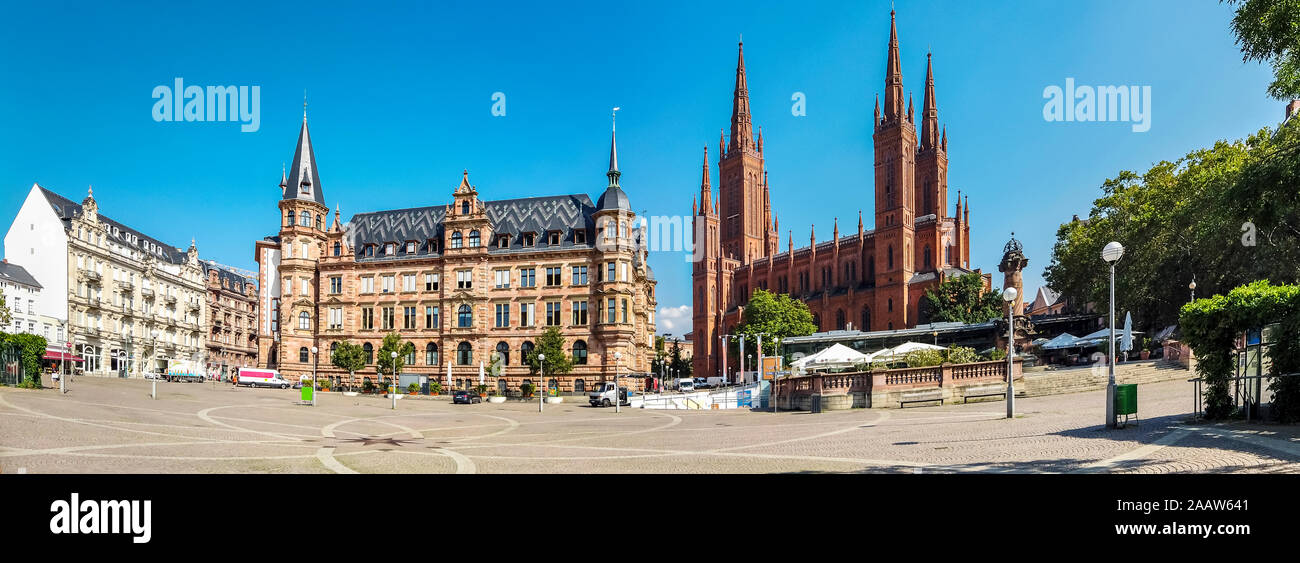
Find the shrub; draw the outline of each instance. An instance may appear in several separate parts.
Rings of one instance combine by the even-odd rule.
[[[368,393],[372,393],[375,388],[373,381],[366,377],[363,382],[363,392]]]
[[[989,355],[989,361],[996,361],[1005,360],[1007,355],[1006,351],[1000,348],[994,348]]]
[[[957,346],[951,346],[946,352],[948,363],[970,363],[979,361],[979,356],[973,348]]]
[[[29,389],[41,389],[42,385],[39,377],[26,376],[17,386],[18,388]]]
[[[926,350],[916,350],[909,353],[904,357],[908,368],[938,366],[944,362],[944,356],[942,352],[937,350],[924,349]]]
[[[430,381],[429,386],[431,394],[441,394],[442,390],[441,384],[436,381]]]
[[[524,397],[531,397],[535,389],[534,385],[530,383],[521,384],[520,389]]]
[[[410,383],[408,386],[408,393],[418,393],[420,387],[418,383]]]

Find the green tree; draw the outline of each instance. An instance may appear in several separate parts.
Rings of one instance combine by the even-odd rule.
[[[931,322],[958,322],[974,324],[1002,317],[1003,304],[999,292],[993,290],[983,291],[983,277],[977,273],[969,273],[953,278],[949,278],[927,291],[923,299]]]
[[[12,314],[10,309],[7,305],[6,296],[0,291],[0,326],[9,326],[12,321]]]
[[[534,351],[523,360],[530,366],[531,373],[538,374],[542,363],[538,358],[539,354],[545,354],[545,375],[548,377],[552,375],[569,373],[573,368],[572,360],[565,352],[565,343],[562,335],[557,327],[549,326],[537,340]]]
[[[9,345],[15,346],[18,350],[24,376],[31,381],[30,385],[36,388],[41,388],[40,360],[46,352],[47,342],[44,337],[31,334],[10,334],[0,333],[0,340]]]
[[[1230,25],[1240,47],[1245,62],[1269,63],[1273,68],[1275,79],[1268,88],[1268,94],[1277,99],[1286,100],[1300,98],[1300,3],[1293,0],[1228,0],[1239,7]]]
[[[381,373],[386,374],[390,378],[396,373],[400,373],[405,363],[405,357],[415,351],[414,345],[408,341],[403,341],[399,333],[393,332],[385,336],[376,359],[377,366]],[[396,357],[391,356],[396,351]]]
[[[668,360],[668,368],[678,377],[691,377],[693,370],[693,366],[691,361],[683,357],[680,345],[680,341],[673,341]]]
[[[744,310],[741,323],[736,330],[737,334],[744,335],[747,343],[755,343],[756,335],[763,334],[763,350],[765,355],[776,355],[779,342],[786,337],[810,335],[817,331],[812,315],[805,303],[793,299],[787,294],[776,294],[759,288],[752,295]],[[733,345],[734,349],[738,351],[738,346]]]
[[[338,343],[331,358],[331,365],[347,371],[353,378],[356,372],[365,368],[365,355],[362,346],[350,342],[346,340]]]

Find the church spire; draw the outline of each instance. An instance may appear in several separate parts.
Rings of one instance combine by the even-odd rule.
[[[742,150],[751,147],[753,136],[749,100],[743,54],[743,41],[740,42],[733,102],[733,113],[731,123],[731,138],[729,151]]]
[[[927,52],[927,72],[923,100],[921,139],[920,145],[922,150],[935,148],[940,142],[937,119],[937,105],[935,97],[933,72],[931,58],[931,54]]]
[[[609,180],[609,186],[613,187],[617,187],[619,178],[622,175],[618,168],[617,152],[616,145],[616,113],[620,108],[616,107],[612,109],[611,134],[611,144],[609,162],[609,169],[607,173]]]
[[[901,66],[895,18],[895,12],[891,9],[891,26],[888,50],[887,71],[885,82],[885,104],[884,111],[886,120],[894,120],[903,116],[903,101],[904,93],[902,82]]]
[[[702,172],[702,176],[700,192],[700,214],[707,214],[712,209],[710,172],[707,151],[707,145],[705,145]]]

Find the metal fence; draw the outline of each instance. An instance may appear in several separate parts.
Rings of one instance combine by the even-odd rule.
[[[16,385],[21,382],[24,376],[22,357],[22,348],[16,344],[11,342],[0,343],[0,363],[3,367],[3,373],[0,377],[0,383],[8,385]]]
[[[1285,377],[1300,377],[1300,373],[1272,375],[1251,375],[1235,376],[1227,379],[1231,382],[1234,410],[1244,413],[1247,421],[1262,418],[1262,413],[1267,415],[1266,405],[1271,405],[1272,395],[1267,389],[1266,380]],[[1194,383],[1194,414],[1197,419],[1204,418],[1202,385],[1204,378],[1198,377],[1187,380]]]

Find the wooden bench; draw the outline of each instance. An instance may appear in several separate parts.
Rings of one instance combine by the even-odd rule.
[[[963,389],[963,403],[967,402],[969,398],[978,397],[982,397],[1001,396],[1005,398],[1006,392],[1006,386],[1002,384],[993,384],[989,385],[985,385],[969,386]]]
[[[944,402],[942,389],[932,389],[926,390],[904,392],[900,399],[900,410],[906,403],[924,402],[939,401],[940,405]]]

